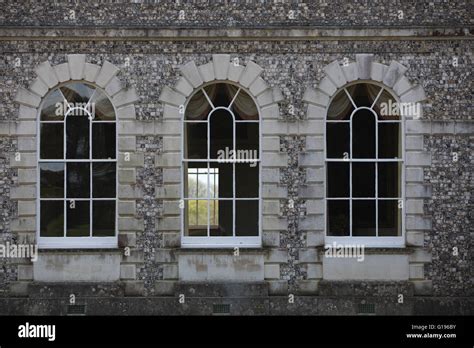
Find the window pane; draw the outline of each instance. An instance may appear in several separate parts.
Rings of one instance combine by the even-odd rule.
[[[64,233],[64,201],[40,201],[40,237],[63,237]]]
[[[96,120],[115,120],[115,113],[114,108],[108,97],[102,92],[97,89],[94,95],[91,100],[91,104],[92,117]]]
[[[375,163],[362,163],[352,162],[352,197],[375,197]]]
[[[356,112],[352,120],[352,127],[353,145],[352,149],[353,153],[353,158],[375,158],[375,121],[374,116],[371,111],[363,109]]]
[[[39,163],[40,171],[40,198],[64,198],[64,163]]]
[[[97,162],[92,164],[93,176],[93,198],[115,198],[116,194],[116,162]]]
[[[90,236],[90,212],[89,201],[79,201],[77,200],[72,203],[71,201],[66,201],[67,217],[67,225],[66,236],[71,237],[86,236]]]
[[[49,94],[43,103],[40,116],[41,121],[52,121],[63,120],[67,108],[67,104],[66,104],[62,94],[57,88]]]
[[[188,103],[185,111],[186,115],[186,120],[206,120],[211,107],[204,94],[201,89],[195,93]]]
[[[92,137],[93,141],[92,146],[92,153],[93,159],[115,159],[116,155],[116,123],[92,123]]]
[[[401,189],[400,180],[401,176],[402,164],[397,162],[378,162],[378,197],[401,197]]]
[[[352,236],[376,236],[375,205],[375,200],[352,200],[352,217],[353,221],[352,228]]]
[[[390,93],[386,89],[385,88],[374,106],[374,110],[377,112],[379,120],[400,120],[400,110],[398,109],[396,101]]]
[[[90,122],[88,117],[84,116],[68,116],[66,122],[66,132],[67,154],[67,159],[89,159],[89,130]]]
[[[349,163],[329,162],[327,164],[328,171],[327,174],[327,178],[328,184],[327,189],[328,197],[349,197]]]
[[[94,91],[93,87],[85,84],[77,82],[73,82],[61,87],[60,88],[63,94],[69,103],[73,103],[72,107],[77,107],[81,106],[81,103],[84,108],[92,95]]]
[[[61,123],[48,124],[42,123],[40,133],[41,131],[40,140],[40,157],[43,159],[63,159],[63,143],[64,131],[63,124]]]
[[[213,227],[210,231],[211,236],[233,236],[233,202],[230,200],[218,200],[218,220],[219,222],[216,228]]]
[[[215,107],[222,106],[227,107],[230,103],[231,99],[227,89],[226,84],[220,83],[216,83],[218,84],[212,84],[205,87],[204,88],[204,89]]]
[[[370,108],[377,95],[380,91],[381,87],[375,85],[363,83],[358,84],[347,87],[348,91],[355,103],[357,107],[365,106]]]
[[[258,120],[259,116],[258,115],[258,111],[254,101],[242,88],[232,104],[231,108],[237,120]],[[227,88],[229,91],[231,98],[233,98],[238,89],[238,87],[228,84]]]
[[[115,236],[115,211],[116,213],[115,205],[115,201],[93,201],[93,228],[92,232],[93,236]]]
[[[67,198],[90,198],[90,163],[67,163]]]
[[[259,236],[259,205],[258,200],[236,200],[236,236]]]
[[[233,163],[211,163],[212,166],[218,169],[217,174],[218,190],[216,190],[218,197],[223,198],[229,198],[233,197]]]
[[[378,130],[379,131],[378,138],[378,158],[401,158],[401,130],[400,123],[389,123],[378,123]]]
[[[207,143],[208,139],[207,132],[208,123],[185,123],[185,135],[186,139],[185,158],[192,159],[207,159]]]
[[[334,97],[328,110],[328,120],[350,120],[350,116],[354,109],[354,108],[344,89],[343,89]],[[353,89],[353,86],[349,86],[347,90]]]
[[[241,198],[257,198],[259,195],[259,166],[255,164],[235,164],[236,176],[235,174],[236,186],[236,197]]]
[[[350,222],[349,200],[327,200],[328,214],[328,236],[350,236],[350,227],[349,220]]]
[[[235,154],[235,158],[242,160],[253,160],[259,158],[259,123],[251,123],[241,122],[235,124],[236,130],[236,146],[237,154]]]
[[[398,208],[398,200],[378,200],[378,236],[401,236],[401,209]]]
[[[211,116],[210,121],[210,158],[216,159],[218,158],[222,158],[223,155],[230,152],[233,148],[233,119],[231,115],[228,111],[219,109],[214,112]]]
[[[185,236],[207,236],[208,216],[208,209],[209,205],[207,200],[186,200],[185,203],[185,209],[186,213],[185,220]]]
[[[219,204],[218,200],[210,200],[209,203],[210,214],[209,217],[209,222],[210,226],[218,226],[219,222]]]
[[[194,198],[208,198],[208,164],[203,162],[198,163],[194,162],[185,164],[185,171],[186,175],[185,182],[185,197]],[[216,175],[213,171],[213,176],[217,176]],[[218,191],[218,187],[214,190]],[[216,184],[219,184],[218,179]]]
[[[327,123],[327,158],[350,158],[350,123]]]

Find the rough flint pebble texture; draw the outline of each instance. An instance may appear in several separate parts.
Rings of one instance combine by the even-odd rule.
[[[238,56],[243,65],[251,59],[264,68],[263,78],[272,86],[278,86],[284,95],[281,118],[291,121],[304,118],[306,111],[301,99],[307,86],[315,87],[323,76],[323,67],[334,60],[346,57],[353,62],[356,53],[374,53],[376,61],[387,64],[394,59],[407,66],[410,79],[423,85],[431,107],[426,108],[422,118],[436,120],[472,120],[472,84],[470,74],[473,53],[456,41],[304,41],[200,41],[149,41],[145,42],[127,41],[89,41],[48,41],[47,45],[39,41],[11,41],[2,43],[3,54],[0,62],[0,120],[15,120],[18,114],[18,107],[12,100],[19,86],[26,86],[35,78],[34,67],[48,59],[53,65],[65,62],[67,53],[85,53],[89,62],[100,63],[107,60],[120,68],[119,79],[127,85],[134,86],[141,100],[136,105],[137,118],[141,120],[159,119],[163,114],[157,101],[163,86],[173,86],[180,76],[178,66],[192,60],[198,65],[210,62],[211,53],[230,53],[233,58]],[[427,279],[433,279],[436,295],[466,294],[470,291],[468,251],[472,222],[466,212],[473,211],[470,193],[472,189],[472,146],[466,136],[427,137],[426,148],[433,153],[434,166],[426,171],[426,181],[433,183],[433,199],[427,202],[428,212],[433,215],[433,230],[426,236],[426,243],[433,252],[433,264],[427,267]],[[151,291],[154,280],[162,279],[162,271],[154,261],[154,253],[160,246],[160,237],[155,231],[156,218],[160,216],[161,202],[154,197],[156,187],[162,184],[162,172],[154,170],[154,154],[161,151],[161,139],[156,137],[137,137],[137,150],[145,153],[145,166],[137,172],[137,182],[144,195],[137,203],[137,214],[144,219],[145,230],[138,236],[137,244],[144,254],[144,265],[137,275],[144,281],[147,291]],[[282,200],[282,214],[288,219],[288,230],[280,236],[280,246],[289,250],[289,262],[281,267],[280,277],[288,281],[291,290],[296,282],[307,277],[297,264],[298,249],[307,245],[298,229],[298,216],[305,213],[304,201],[298,199],[298,187],[304,183],[306,175],[298,163],[298,153],[304,150],[304,139],[298,136],[281,138],[281,150],[289,154],[288,167],[281,171],[281,185],[288,185],[289,199],[294,199],[294,208],[289,208],[288,200]],[[10,238],[8,224],[14,208],[8,198],[8,190],[12,186],[16,173],[8,168],[7,154],[15,150],[14,140],[2,139],[1,144],[0,161],[2,200],[1,208],[2,240]],[[120,22],[117,16],[124,16],[124,21],[133,17],[134,10],[126,11],[111,11],[101,20]],[[15,268],[3,267],[0,276],[0,287],[15,277]],[[458,17],[443,16],[461,22],[466,14],[462,6],[448,6],[452,13],[460,12]],[[449,154],[456,145],[461,151],[459,162],[454,166],[449,161]],[[25,22],[43,23],[40,15],[30,17],[25,13]],[[455,243],[459,248],[459,258],[450,257],[450,252]],[[18,9],[17,5],[8,7],[2,14]],[[107,7],[98,6],[97,16]],[[453,57],[458,57],[458,65],[453,67]],[[58,15],[53,10],[50,19]],[[338,11],[327,11],[332,16]]]
[[[29,1],[28,5],[12,0],[1,0],[0,22],[9,25],[30,26],[39,25],[78,26],[98,26],[147,27],[174,26],[223,28],[229,27],[314,26],[392,26],[413,25],[422,26],[437,25],[435,26],[469,24],[473,5],[468,1],[439,1],[433,0],[409,1],[378,0],[376,4],[366,1],[327,0],[309,1],[295,0],[291,1],[271,0],[254,1],[234,0],[198,0],[184,1],[138,0],[133,1],[117,0],[107,0],[94,3],[78,2],[67,2],[59,3],[47,1]]]

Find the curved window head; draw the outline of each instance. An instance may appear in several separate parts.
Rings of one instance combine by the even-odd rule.
[[[42,104],[39,120],[39,205],[39,235],[40,247],[116,247],[116,120],[114,107],[103,91],[92,85],[80,82],[71,82],[56,88],[48,94]]]
[[[403,207],[402,180],[403,176],[402,125],[399,106],[396,100],[388,90],[381,86],[368,83],[359,83],[345,87],[335,95],[328,109],[326,124],[326,156],[327,178],[326,194],[327,200],[327,220],[326,229],[328,237],[362,237],[366,243],[368,237],[381,237],[375,240],[374,245],[388,245],[398,243],[402,235]]]
[[[254,101],[245,90],[235,85],[224,83],[214,83],[199,89],[188,101],[185,113],[184,128],[183,169],[184,194],[183,245],[260,246],[260,193],[259,180],[260,170],[259,119],[258,110]]]

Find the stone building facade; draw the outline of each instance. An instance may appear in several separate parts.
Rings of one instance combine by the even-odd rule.
[[[267,1],[103,2],[96,4],[72,3],[19,3],[0,0],[1,61],[0,94],[0,170],[1,204],[0,241],[5,248],[17,245],[39,245],[38,258],[0,257],[0,314],[246,314],[255,315],[320,314],[472,314],[471,256],[473,163],[472,82],[472,5],[467,1],[354,2],[336,1]],[[387,89],[395,101],[420,105],[422,113],[401,117],[401,234],[394,244],[379,241],[365,247],[363,263],[351,258],[331,258],[326,255],[328,210],[327,199],[328,174],[326,120],[329,108],[342,90],[362,82]],[[47,98],[57,88],[72,81],[84,83],[104,92],[115,110],[117,156],[116,239],[111,245],[44,244],[40,239],[39,122]],[[184,244],[183,205],[183,116],[192,96],[213,83],[228,83],[246,92],[258,109],[260,163],[258,244],[247,244],[237,239],[224,245]]]

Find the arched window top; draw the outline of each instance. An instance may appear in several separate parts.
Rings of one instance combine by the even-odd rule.
[[[254,120],[258,120],[258,110],[254,100],[243,88],[233,84],[220,82],[210,84],[201,88],[190,98],[186,108],[186,120],[205,120],[217,109],[225,109],[229,111],[236,121]]]
[[[400,120],[401,111],[397,100],[389,90],[385,87],[377,84],[364,82],[352,84],[342,88],[333,98],[329,106],[327,116],[327,121],[350,120],[359,110],[363,109],[370,110],[380,121],[387,120]]]

